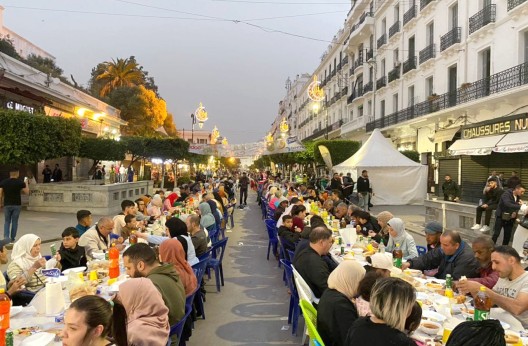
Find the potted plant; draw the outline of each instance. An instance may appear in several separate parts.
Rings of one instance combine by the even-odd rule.
[[[432,102],[438,99],[440,97],[435,93],[431,94],[428,98],[428,101]]]
[[[464,91],[464,90],[468,89],[471,85],[471,83],[465,82],[467,83],[462,83],[460,87],[460,89]]]

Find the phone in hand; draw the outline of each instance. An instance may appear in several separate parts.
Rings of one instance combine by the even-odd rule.
[[[51,247],[50,248],[52,256],[55,256],[57,252],[56,247],[56,246],[57,245],[53,244],[49,246]]]

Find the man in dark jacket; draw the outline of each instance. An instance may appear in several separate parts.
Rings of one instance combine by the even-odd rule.
[[[359,201],[358,206],[365,211],[369,210],[370,195],[372,192],[369,179],[367,170],[363,170],[361,176],[357,180],[357,190]]]
[[[301,230],[298,228],[293,229],[293,217],[290,215],[286,215],[282,217],[282,225],[278,229],[278,235],[281,239],[281,242],[284,248],[288,249],[295,252],[295,244],[300,240]]]
[[[155,252],[146,244],[140,243],[128,248],[123,254],[123,259],[127,274],[132,278],[145,277],[151,280],[160,293],[165,304],[169,310],[169,322],[171,326],[176,324],[185,315],[185,304],[186,298],[183,284],[172,264],[160,264],[156,257]],[[179,345],[175,334],[171,339],[171,346]]]
[[[463,276],[470,278],[474,278],[479,276],[478,271],[480,265],[478,261],[475,257],[471,247],[461,239],[460,234],[456,231],[446,229],[440,238],[441,247],[428,252],[421,256],[409,260],[401,266],[403,270],[408,268],[422,270],[431,270],[438,268],[435,278],[444,279],[447,274],[451,274],[453,280],[458,280]]]
[[[74,227],[67,227],[62,233],[62,237],[63,241],[59,250],[59,253],[61,258],[60,262],[61,264],[62,270],[64,270],[77,267],[86,266],[87,260],[84,247],[78,245],[79,238],[80,236],[78,230]]]
[[[471,228],[474,230],[479,230],[482,232],[486,232],[490,230],[489,225],[490,225],[491,217],[493,210],[497,209],[498,204],[503,191],[498,185],[497,178],[490,178],[484,191],[482,202],[476,209],[476,224]],[[485,213],[485,220],[483,225],[480,224],[482,217],[483,210]]]
[[[327,254],[333,243],[332,232],[325,227],[315,227],[310,233],[309,239],[310,241],[310,245],[300,252],[294,257],[293,264],[295,268],[306,282],[312,291],[315,297],[320,298],[325,289],[328,287],[327,282],[330,271],[327,264],[322,256]]]
[[[504,230],[504,235],[502,245],[508,245],[511,237],[513,225],[521,206],[520,197],[524,194],[525,190],[523,186],[517,185],[517,187],[506,190],[501,197],[496,210],[496,217],[493,236],[491,237],[495,244],[503,228]]]
[[[444,200],[447,201],[451,201],[458,202],[460,198],[460,190],[458,184],[454,181],[452,179],[450,175],[446,173],[444,182],[442,185],[442,191],[444,196]]]

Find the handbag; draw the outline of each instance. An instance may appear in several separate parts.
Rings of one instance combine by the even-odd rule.
[[[512,218],[511,213],[505,212],[503,212],[501,216],[501,219],[504,221],[510,221]]]

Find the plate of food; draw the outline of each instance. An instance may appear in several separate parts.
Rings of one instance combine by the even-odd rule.
[[[56,334],[44,332],[40,332],[35,334],[34,334],[26,338],[22,341],[21,346],[38,346],[47,345],[52,341],[54,340]]]
[[[419,270],[413,269],[406,269],[402,272],[404,272],[404,274],[414,277],[420,277],[424,274]]]
[[[446,317],[445,316],[433,311],[424,309],[422,312],[422,320],[426,320],[439,323],[443,323],[446,319]]]
[[[443,288],[444,287],[444,283],[439,280],[428,280],[428,281],[425,285],[428,289],[435,290],[439,290]]]

